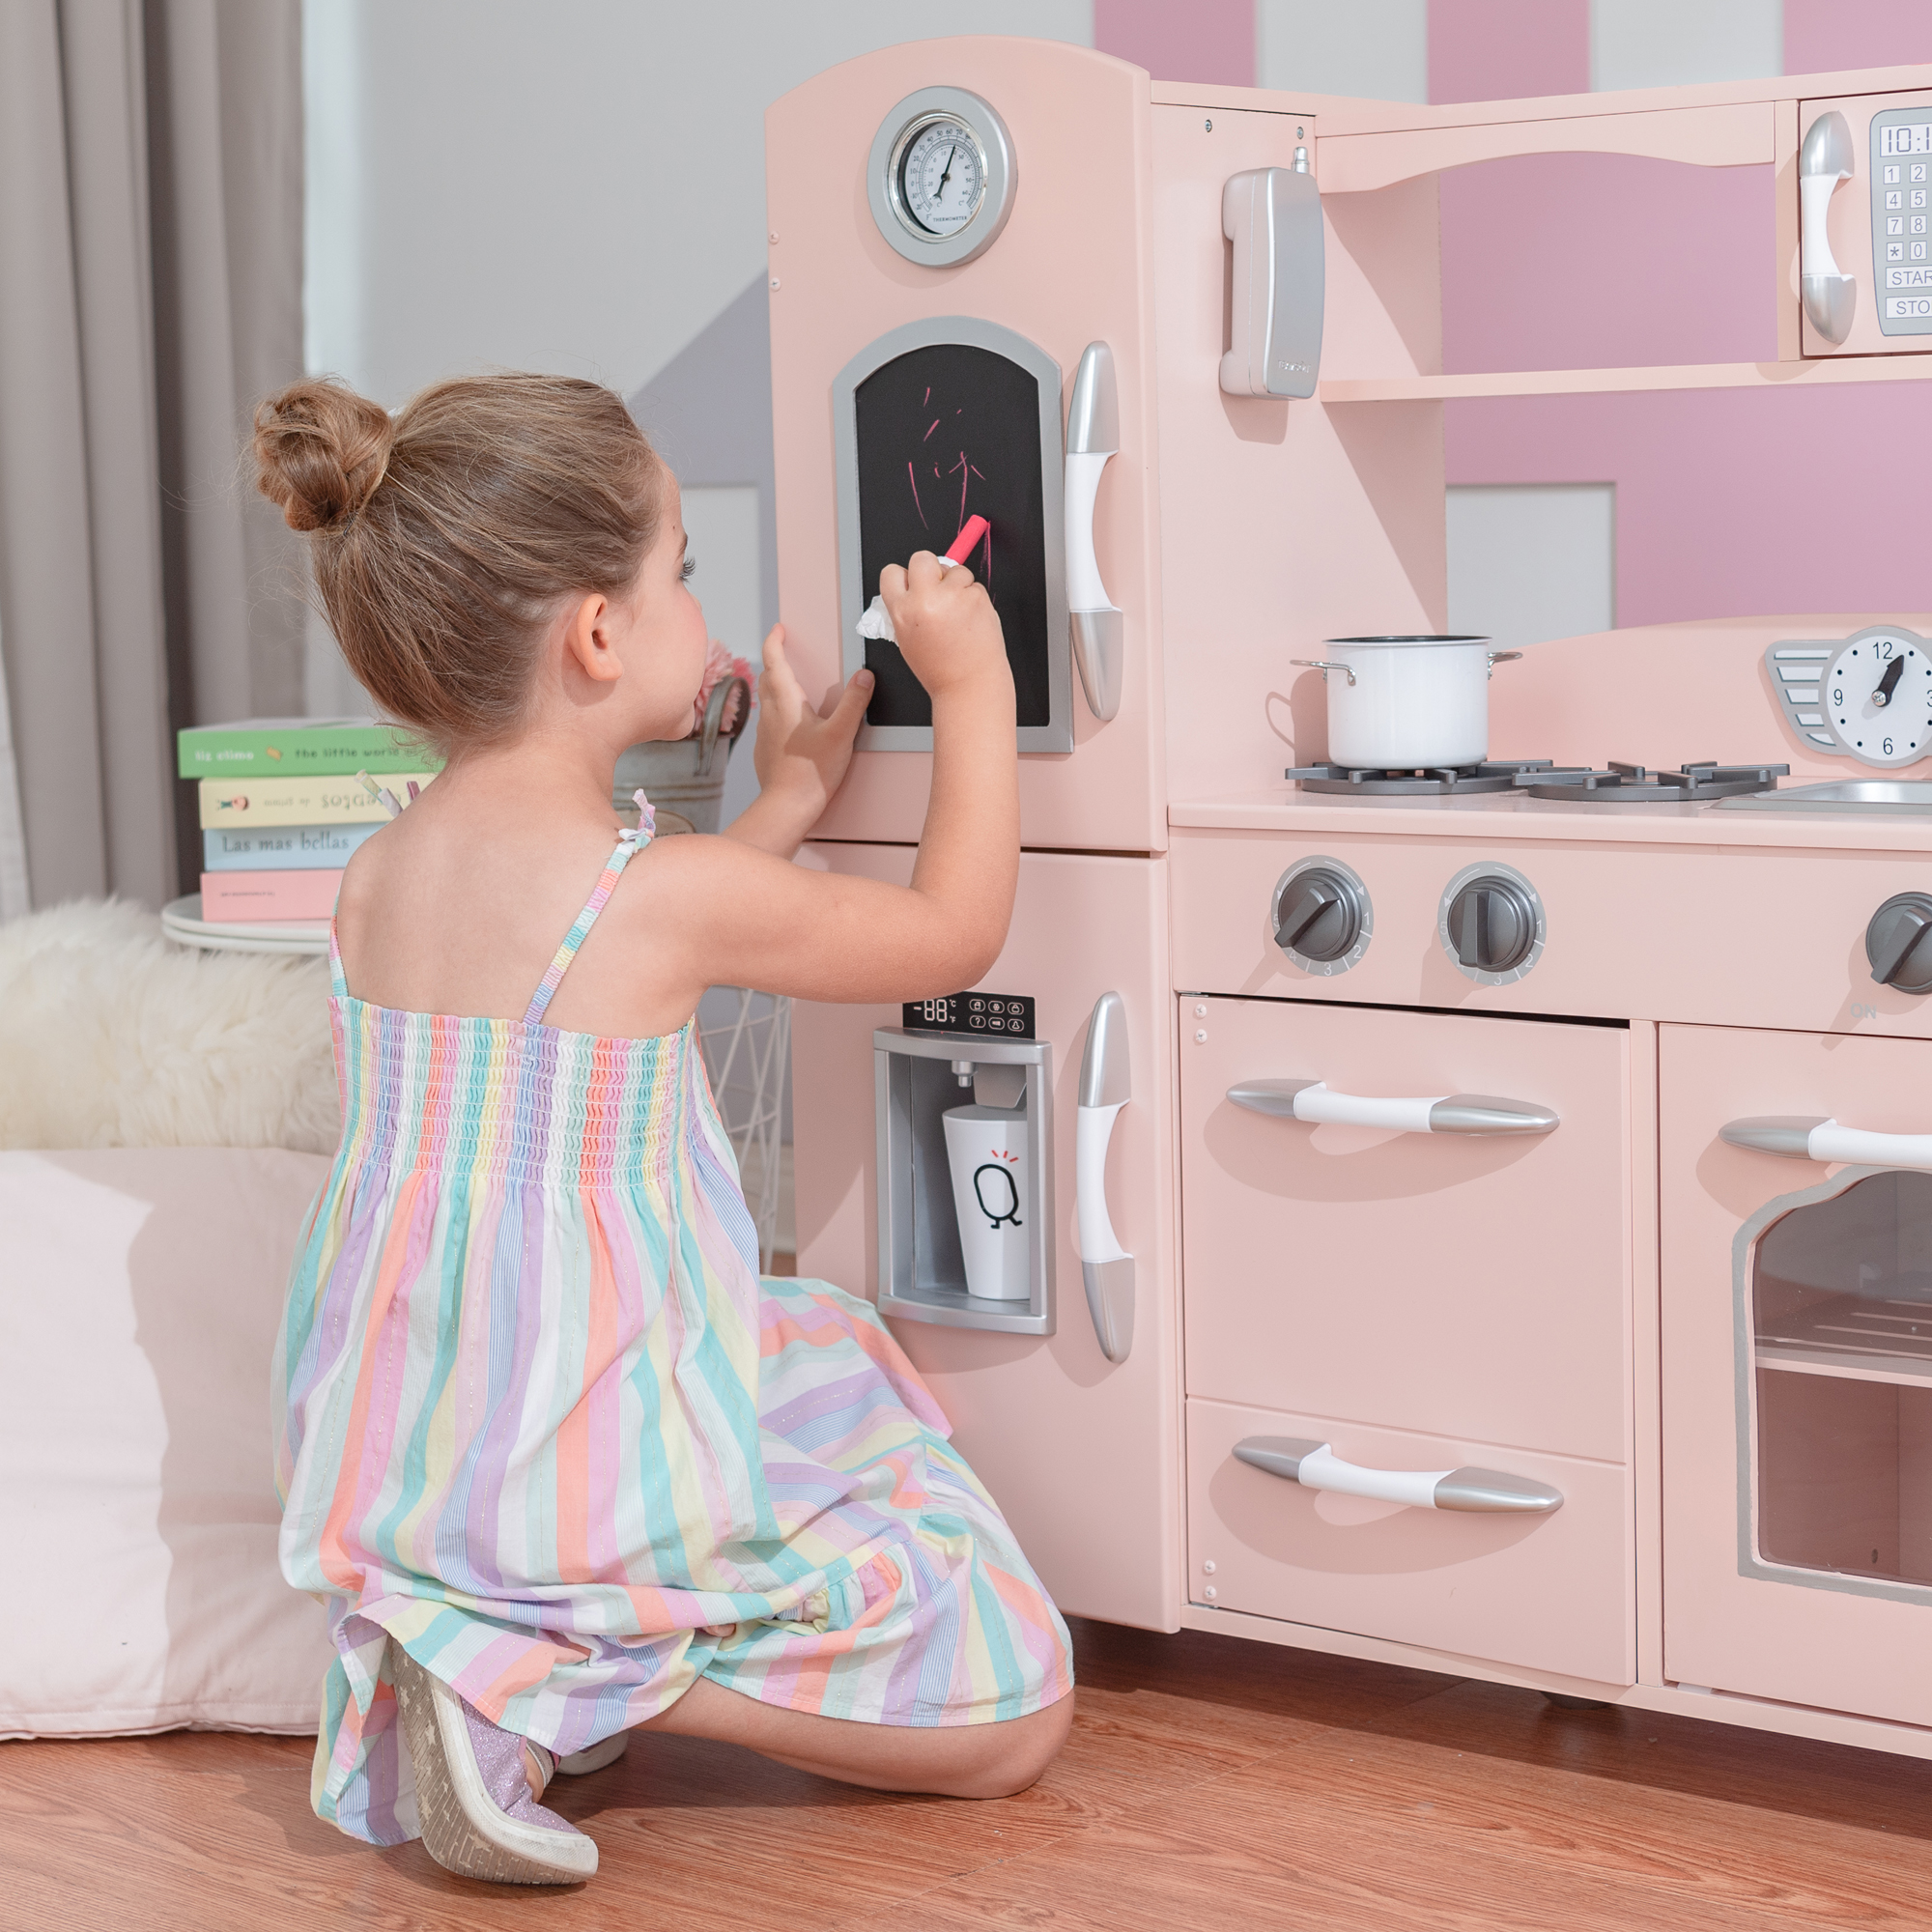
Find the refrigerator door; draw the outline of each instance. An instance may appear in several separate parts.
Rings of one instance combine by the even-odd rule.
[[[1023,856],[1011,935],[981,989],[1035,997],[1037,1036],[1052,1042],[1055,1322],[1049,1335],[1013,1334],[893,1317],[890,1326],[953,1424],[953,1437],[1010,1521],[1026,1553],[1063,1611],[1163,1631],[1178,1628],[1180,1584],[1179,1415],[1171,1132],[1174,1055],[1172,1007],[1161,973],[1168,921],[1165,861],[1031,852]],[[879,1191],[874,1031],[901,1023],[899,1008],[798,1004],[792,1024],[799,1272],[877,1298]],[[1122,1263],[1102,1261],[1112,1360],[1085,1292],[1076,1147],[1083,1112],[1089,1123],[1087,1173],[1105,1188],[1105,1215],[1086,1212],[1090,1237],[1104,1224],[1124,1257],[1126,1306],[1119,1306]],[[916,854],[912,847],[825,842],[807,848],[803,864],[907,885]],[[1094,1104],[1082,1109],[1082,1071],[1097,1001],[1110,992],[1102,1026],[1124,1029],[1097,1056]],[[1091,1122],[1117,1097],[1102,1076],[1109,1060],[1131,1066],[1131,1088],[1097,1156]]]
[[[1661,1189],[1665,1676],[1682,1683],[1920,1725],[1932,1724],[1932,1671],[1923,1637],[1932,1599],[1932,1179],[1910,1160],[1932,1128],[1932,1050],[1924,1042],[1669,1025],[1660,1030]]]

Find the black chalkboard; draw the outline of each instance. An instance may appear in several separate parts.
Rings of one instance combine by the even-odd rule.
[[[923,549],[944,554],[970,516],[984,515],[992,529],[966,561],[989,592],[1000,616],[1014,679],[1020,726],[1050,723],[1044,509],[1042,493],[1039,386],[1034,374],[996,352],[952,342],[916,349],[881,366],[856,387],[855,410],[863,608],[876,591],[882,569]],[[877,680],[867,722],[875,725],[930,726],[930,700],[893,642],[867,639],[866,662]]]

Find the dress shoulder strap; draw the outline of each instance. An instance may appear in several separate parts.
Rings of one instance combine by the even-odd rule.
[[[655,812],[641,789],[634,794],[639,810],[639,825],[624,831],[587,901],[564,938],[530,1001],[523,1019],[526,1026],[539,1024],[557,987],[614,888],[626,866],[655,836]]]

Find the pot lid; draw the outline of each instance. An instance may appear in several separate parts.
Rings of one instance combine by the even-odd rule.
[[[1493,640],[1489,637],[1468,635],[1389,635],[1327,639],[1324,643],[1338,645],[1387,647],[1457,644],[1488,644]]]

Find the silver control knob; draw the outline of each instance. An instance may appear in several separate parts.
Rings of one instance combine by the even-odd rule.
[[[1932,897],[1922,893],[1903,893],[1885,901],[1872,916],[1865,932],[1865,947],[1873,980],[1910,994],[1921,995],[1932,991]]]
[[[1513,879],[1497,873],[1472,878],[1458,891],[1447,908],[1446,921],[1449,944],[1463,968],[1486,973],[1509,973],[1524,963],[1535,945],[1537,930],[1536,914],[1527,893]]]
[[[1322,964],[1338,960],[1352,950],[1361,937],[1364,910],[1358,886],[1339,871],[1319,866],[1296,873],[1282,890],[1275,911],[1275,941],[1282,949]]]

